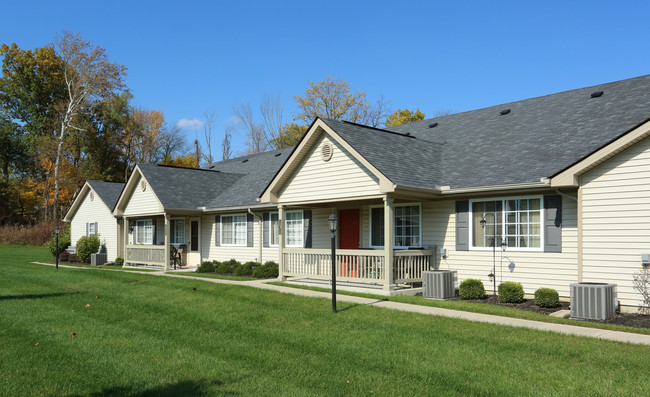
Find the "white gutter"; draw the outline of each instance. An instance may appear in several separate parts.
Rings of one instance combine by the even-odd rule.
[[[263,251],[263,218],[259,215],[255,213],[250,209],[252,208],[248,208],[247,210],[249,214],[253,215],[253,216],[258,218],[260,222],[259,229],[259,261],[262,265],[263,263],[262,257]]]
[[[502,185],[488,186],[474,187],[453,189],[448,186],[444,186],[440,188],[440,194],[443,195],[462,194],[471,193],[478,193],[494,191],[514,190],[547,188],[551,185],[543,181],[536,182],[516,184]]]

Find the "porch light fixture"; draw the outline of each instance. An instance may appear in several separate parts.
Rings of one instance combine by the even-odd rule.
[[[331,264],[332,286],[332,309],[335,314],[336,312],[336,234],[338,219],[334,212],[334,209],[332,209],[332,213],[328,219],[329,227],[331,234]]]
[[[492,272],[487,276],[492,280],[493,284],[493,293],[496,298],[496,278],[495,274],[496,254],[496,215],[493,213],[483,213],[482,220],[481,218],[480,224],[484,231],[487,223],[486,218],[487,215],[492,215],[493,219],[493,238],[492,242],[493,254],[493,267]]]
[[[55,249],[56,255],[55,261],[56,265],[56,270],[58,270],[59,254],[59,240],[60,228],[57,226],[56,226],[54,231],[56,238],[56,251]]]

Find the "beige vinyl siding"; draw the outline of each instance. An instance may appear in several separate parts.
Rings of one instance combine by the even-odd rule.
[[[260,229],[261,225],[257,218],[253,221],[254,229],[253,235],[254,241],[253,247],[241,246],[215,246],[215,215],[202,216],[201,223],[201,232],[202,238],[201,251],[202,261],[211,260],[226,261],[234,258],[242,263],[249,261],[260,261],[259,255],[260,239]],[[278,262],[278,247],[262,247],[262,262],[271,261]]]
[[[135,187],[130,196],[124,210],[124,215],[128,215],[149,214],[162,212],[163,209],[152,188],[147,184],[146,190],[142,191],[141,184],[142,178],[140,177],[135,185]]]
[[[314,200],[337,199],[379,194],[379,180],[346,150],[327,135],[323,135],[312,148],[295,173],[289,178],[279,196],[279,201],[285,203]],[[333,155],[329,161],[324,161],[321,157],[321,148],[324,143],[330,143],[333,147]]]
[[[578,272],[577,260],[578,246],[577,221],[577,202],[563,197],[562,202],[562,253],[545,252],[509,251],[502,252],[498,247],[496,251],[496,284],[507,281],[519,282],[523,285],[525,293],[532,295],[538,288],[543,287],[556,289],[561,297],[570,297],[569,284],[577,282]],[[492,272],[493,260],[492,250],[480,251],[455,251],[455,201],[447,201],[436,203],[425,203],[423,211],[426,217],[424,233],[425,244],[437,245],[439,249],[446,248],[448,252],[448,258],[443,260],[437,252],[439,268],[445,270],[449,269],[458,271],[459,282],[468,278],[476,278],[482,280],[487,291],[492,291],[493,285],[487,275]]]
[[[532,294],[540,287],[555,288],[562,297],[569,297],[569,284],[577,281],[577,206],[575,201],[563,199],[562,253],[554,253],[515,251],[506,251],[501,262],[501,249],[496,250],[496,264],[497,286],[502,281],[513,281],[522,283],[526,294]],[[470,277],[482,280],[487,290],[491,292],[493,285],[487,276],[491,272],[493,263],[492,251],[455,251],[455,201],[422,202],[422,245],[428,249],[437,248],[434,261],[441,270],[457,270],[459,282]],[[361,211],[362,247],[369,247],[369,206],[364,206]],[[441,248],[448,249],[448,259],[442,259],[439,253]],[[508,266],[512,262],[514,266]]]
[[[594,282],[616,283],[618,299],[624,306],[637,306],[641,304],[641,297],[632,287],[633,274],[642,268],[641,254],[650,254],[650,139],[645,139],[626,151],[597,167],[581,177],[583,217],[582,223],[583,237],[583,282]]]
[[[86,235],[86,223],[97,222],[100,241],[106,246],[108,260],[113,261],[118,255],[118,237],[117,220],[106,205],[97,194],[93,192],[95,200],[91,200],[89,193],[92,189],[86,194],[74,215],[71,221],[71,245],[75,246],[79,238]]]

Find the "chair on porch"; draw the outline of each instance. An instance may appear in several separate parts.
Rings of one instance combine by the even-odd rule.
[[[178,249],[176,248],[172,245],[171,247],[170,245],[170,260],[173,265],[174,269],[175,271],[177,267],[177,264],[180,268],[182,265],[182,249],[179,247]]]
[[[178,264],[178,266],[182,268],[183,264],[183,254],[185,249],[185,245],[180,245],[176,251],[176,260]]]

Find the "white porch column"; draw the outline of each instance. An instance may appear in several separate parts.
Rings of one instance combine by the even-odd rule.
[[[279,204],[278,209],[278,235],[279,239],[278,243],[279,267],[279,279],[282,281],[286,281],[288,277],[284,276],[285,270],[285,266],[283,252],[285,245],[285,234],[284,227],[285,211],[285,207]]]
[[[128,241],[129,237],[130,221],[127,217],[124,217],[123,220],[123,254],[122,258],[124,259],[123,267],[127,265],[127,256],[128,248],[127,250]]]
[[[394,251],[393,247],[394,239],[394,212],[393,199],[387,195],[384,198],[384,254],[385,256],[384,291],[390,291],[394,290],[394,274],[393,270],[394,260]]]
[[[164,237],[165,251],[164,270],[169,272],[170,266],[170,254],[171,256],[170,247],[170,218],[169,214],[165,213],[164,218]]]

